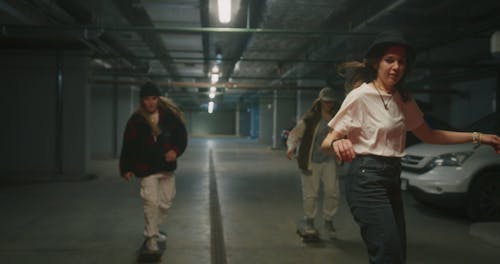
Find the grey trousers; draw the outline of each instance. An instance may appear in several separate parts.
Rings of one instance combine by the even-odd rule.
[[[335,160],[328,160],[330,161],[319,163],[311,162],[311,173],[306,173],[302,172],[301,180],[302,182],[302,190],[304,214],[305,218],[313,219],[316,217],[320,190],[320,184],[323,183],[323,207],[322,211],[324,220],[332,220],[338,208],[340,195],[339,186],[339,182],[336,171],[336,164]]]
[[[352,213],[356,222],[360,225],[361,234],[368,251],[370,263],[385,264],[389,263],[394,264],[405,263],[406,259],[406,235],[404,211],[402,200],[400,185],[400,179],[401,167],[399,158],[370,155],[358,155],[351,164],[346,181],[346,197]]]

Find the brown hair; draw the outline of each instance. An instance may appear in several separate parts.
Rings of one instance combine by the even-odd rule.
[[[374,50],[370,51],[367,57],[362,62],[356,61],[350,61],[342,63],[337,66],[337,71],[339,75],[345,78],[345,82],[344,85],[347,92],[358,87],[364,82],[368,83],[371,82],[377,78],[377,72],[374,66],[379,63],[389,47],[399,44],[388,43],[390,44],[377,46]],[[404,80],[411,70],[412,62],[408,61],[404,74],[400,81],[396,84],[395,88],[399,91],[404,101],[408,101],[411,97],[404,85]]]

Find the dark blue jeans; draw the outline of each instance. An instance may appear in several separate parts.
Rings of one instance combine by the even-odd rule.
[[[358,155],[351,164],[346,181],[346,195],[348,203],[355,220],[360,227],[361,234],[368,251],[370,263],[385,264],[389,263],[394,264],[405,263],[406,255],[406,236],[404,210],[402,201],[400,185],[400,179],[401,167],[399,158],[370,155]]]

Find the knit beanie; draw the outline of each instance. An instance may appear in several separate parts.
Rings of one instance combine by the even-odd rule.
[[[160,91],[158,87],[155,83],[149,81],[145,83],[140,87],[140,97],[142,98],[148,96],[159,96],[161,95]]]

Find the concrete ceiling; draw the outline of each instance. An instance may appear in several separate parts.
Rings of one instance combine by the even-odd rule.
[[[34,0],[1,0],[0,5],[0,22],[2,26],[1,49],[62,49],[88,49],[94,61],[92,68],[95,83],[118,79],[123,83],[137,84],[147,79],[157,81],[182,107],[195,109],[207,103],[211,69],[215,65],[219,66],[222,76],[218,83],[216,102],[222,108],[234,108],[237,102],[248,100],[258,93],[275,89],[318,88],[326,84],[342,89],[342,81],[335,71],[335,64],[349,59],[362,59],[365,50],[377,32],[388,29],[399,29],[413,37],[418,54],[415,69],[408,83],[410,87],[418,88],[423,85],[479,78],[497,75],[499,66],[490,53],[490,36],[500,29],[500,0],[463,1],[459,0],[377,0],[232,0],[232,21],[228,24],[220,24],[217,17],[217,0]]]

